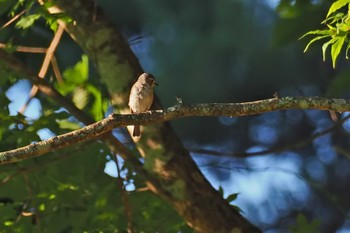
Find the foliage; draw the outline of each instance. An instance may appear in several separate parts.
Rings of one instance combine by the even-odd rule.
[[[328,29],[309,31],[300,38],[310,35],[315,36],[309,42],[306,46],[304,52],[308,50],[309,46],[315,42],[322,39],[328,38],[328,41],[323,44],[322,49],[323,57],[324,61],[326,57],[327,48],[331,45],[331,56],[332,60],[333,68],[335,68],[337,59],[343,47],[347,48],[345,52],[347,60],[348,58],[347,53],[350,48],[350,44],[348,40],[348,37],[350,25],[350,0],[338,0],[333,3],[328,12],[326,18],[322,23],[325,24]],[[342,12],[342,9],[346,6],[349,8],[346,12]]]
[[[93,116],[95,120],[99,120],[103,118],[108,106],[108,101],[104,98],[103,93],[101,85],[97,86],[90,82],[89,81],[89,63],[87,55],[83,55],[81,61],[77,63],[74,67],[66,69],[63,74],[64,80],[62,83],[56,83],[56,89],[60,91],[61,94],[65,96],[70,95],[74,104],[80,109],[86,110]]]
[[[292,233],[319,233],[320,231],[320,221],[316,219],[310,222],[308,222],[307,218],[302,214],[298,214],[296,220],[296,225],[291,226],[288,230]]]

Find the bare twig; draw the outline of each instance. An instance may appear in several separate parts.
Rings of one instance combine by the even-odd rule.
[[[57,30],[54,36],[50,45],[47,50],[42,66],[39,72],[38,77],[42,78],[46,75],[48,67],[56,49],[64,31],[64,26],[59,25]]]
[[[62,83],[63,81],[61,73],[59,69],[57,61],[55,57],[56,56],[52,56],[51,61],[52,68],[54,72],[56,78],[58,82],[58,83]]]
[[[128,194],[123,183],[124,181],[122,177],[121,176],[121,170],[118,163],[118,158],[116,154],[114,158],[113,156],[113,159],[116,165],[118,175],[117,179],[118,187],[120,190],[122,197],[122,199],[124,206],[125,215],[127,219],[127,229],[128,233],[134,233],[132,222],[132,214],[128,196]]]
[[[11,180],[18,175],[21,174],[21,171],[17,171],[13,173],[12,174],[7,176],[3,179],[0,181],[0,187]]]
[[[25,10],[22,11],[13,17],[6,23],[0,28],[0,30],[4,29],[5,28],[15,21],[22,15],[27,11]]]
[[[23,210],[21,211],[21,215],[24,216],[32,216],[35,220],[37,228],[37,232],[41,233],[42,232],[41,227],[41,223],[40,218],[38,212],[38,208],[36,204],[35,198],[33,196],[33,191],[31,187],[29,178],[27,172],[23,172],[23,176],[25,181],[28,194],[28,203],[33,203],[30,205],[34,206],[34,209],[31,209],[30,212],[27,212]]]
[[[50,45],[47,50],[46,53],[43,63],[39,72],[38,77],[43,79],[44,78],[46,74],[51,60],[52,60],[54,53],[54,52],[56,49],[60,40],[64,30],[64,27],[60,25],[59,26],[52,40]],[[31,90],[30,93],[29,97],[26,102],[21,108],[19,111],[19,113],[23,114],[25,111],[30,102],[38,92],[38,87],[34,85]]]
[[[46,53],[47,49],[48,48],[33,47],[21,46],[17,46],[16,49],[17,52],[33,53]]]
[[[16,51],[19,52],[23,52],[27,53],[25,52],[32,53],[46,53],[47,49],[48,48],[36,47],[19,46],[14,46],[16,47]],[[3,48],[7,48],[7,45],[3,43],[0,43],[0,48],[5,49]]]

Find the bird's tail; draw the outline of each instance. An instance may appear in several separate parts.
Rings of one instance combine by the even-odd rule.
[[[139,137],[140,135],[140,125],[134,125],[133,133],[133,137]]]

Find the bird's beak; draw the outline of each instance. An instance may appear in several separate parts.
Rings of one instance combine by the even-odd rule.
[[[154,82],[154,85],[159,86],[157,82]]]

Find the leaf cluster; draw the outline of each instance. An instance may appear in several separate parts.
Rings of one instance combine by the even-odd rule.
[[[338,0],[332,4],[327,14],[326,19],[321,23],[326,25],[327,29],[309,31],[300,38],[303,38],[311,34],[313,37],[305,47],[304,52],[308,50],[309,46],[315,42],[322,39],[329,39],[322,45],[323,59],[325,61],[327,49],[330,45],[331,49],[331,56],[333,68],[335,68],[337,59],[343,47],[345,47],[346,51],[346,58],[348,59],[347,53],[350,48],[350,44],[348,38],[349,31],[350,27],[350,0]],[[343,9],[347,6],[347,10],[345,13]]]
[[[38,1],[32,0],[21,0],[19,1],[0,1],[0,15],[1,15],[7,12],[11,18],[19,15],[19,18],[15,24],[15,28],[20,29],[28,29],[35,25],[36,22],[41,19],[48,25],[50,26],[51,30],[56,31],[58,24],[57,20],[59,19],[67,22],[71,22],[71,18],[61,13],[51,14],[46,10],[54,4],[50,1],[46,1],[43,5],[39,5]]]

